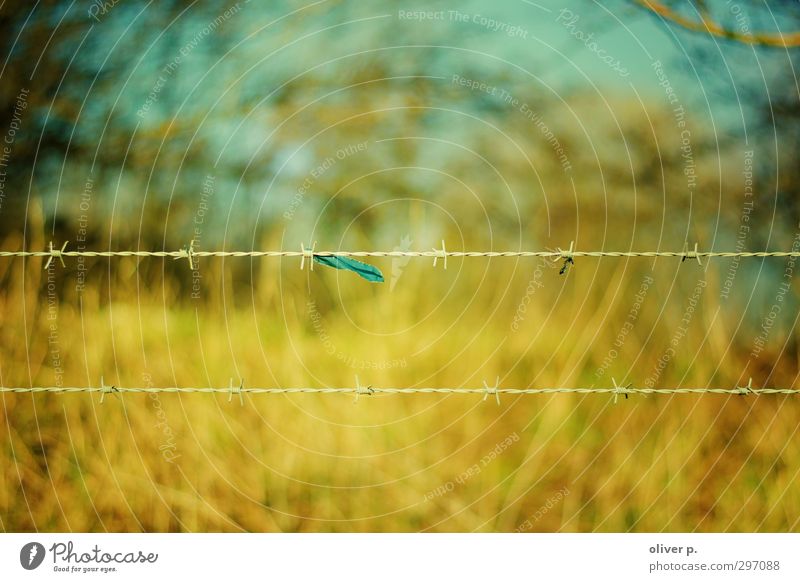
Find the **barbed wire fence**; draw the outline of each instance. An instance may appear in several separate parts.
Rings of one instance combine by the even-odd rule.
[[[497,384],[490,386],[485,382],[483,388],[454,388],[432,387],[405,388],[361,386],[356,377],[356,385],[352,387],[326,388],[302,387],[245,387],[243,381],[236,385],[232,382],[229,387],[129,387],[107,386],[101,381],[100,387],[0,387],[0,393],[101,393],[101,404],[106,395],[128,393],[188,393],[227,394],[230,402],[236,395],[243,404],[243,395],[248,394],[258,395],[323,394],[353,394],[356,402],[360,396],[370,396],[380,394],[402,395],[407,394],[437,394],[482,395],[485,402],[492,395],[499,406],[501,395],[548,395],[568,393],[613,395],[615,403],[619,396],[642,395],[683,395],[688,394],[711,395],[737,395],[741,396],[754,395],[800,395],[800,389],[780,388],[756,388],[752,386],[752,378],[747,385],[733,388],[637,388],[630,385],[620,386],[612,379],[614,387],[586,387],[502,388]]]
[[[304,268],[307,260],[313,270],[313,257],[390,257],[433,258],[434,268],[441,259],[446,270],[448,258],[473,258],[477,257],[498,258],[517,258],[540,257],[564,262],[561,274],[579,257],[594,258],[669,258],[694,259],[702,266],[701,258],[800,258],[800,251],[700,251],[697,243],[691,251],[686,243],[682,251],[580,251],[575,249],[573,240],[567,250],[523,251],[448,251],[443,240],[441,248],[428,251],[317,251],[315,242],[309,249],[302,244],[299,251],[280,250],[276,251],[197,251],[192,240],[186,248],[170,251],[123,250],[117,251],[66,251],[67,243],[58,248],[51,243],[46,251],[0,251],[0,258],[47,258],[43,268],[48,269],[56,259],[65,267],[64,258],[79,257],[117,258],[129,257],[186,259],[191,269],[195,268],[195,259],[204,257],[301,258],[300,269]],[[0,387],[0,393],[29,394],[45,393],[101,393],[101,404],[107,395],[130,393],[184,393],[229,394],[229,402],[236,395],[243,405],[243,395],[340,394],[353,394],[357,403],[360,396],[418,394],[483,395],[484,402],[491,395],[500,405],[500,395],[550,395],[567,393],[613,395],[615,404],[620,396],[641,395],[779,395],[800,396],[800,389],[788,388],[754,388],[750,377],[747,385],[730,388],[682,388],[636,388],[631,385],[621,386],[612,378],[613,387],[576,387],[500,388],[498,379],[493,387],[484,382],[483,388],[431,387],[407,388],[360,386],[357,375],[354,387],[245,387],[243,380],[236,386],[232,380],[228,387],[129,387],[107,386],[101,378],[101,386],[71,387],[54,386],[26,387]]]
[[[521,251],[447,251],[443,240],[441,249],[427,251],[317,251],[314,244],[310,249],[301,244],[301,250],[288,250],[270,251],[266,250],[228,251],[221,250],[209,251],[195,250],[193,240],[188,246],[177,250],[150,251],[144,250],[90,251],[66,251],[67,242],[59,249],[50,242],[49,249],[40,251],[0,251],[0,257],[12,258],[17,257],[24,258],[47,257],[44,268],[49,268],[53,260],[58,259],[65,266],[63,259],[73,257],[119,258],[126,257],[142,257],[186,259],[193,268],[193,259],[205,257],[301,258],[301,267],[314,256],[325,257],[388,257],[433,258],[435,267],[439,259],[443,260],[446,269],[446,258],[474,258],[478,257],[493,258],[523,258],[538,257],[573,262],[575,258],[669,258],[694,259],[701,263],[700,258],[800,258],[800,251],[699,251],[697,243],[691,251],[687,245],[680,251],[587,251],[575,250],[573,241],[567,250]]]

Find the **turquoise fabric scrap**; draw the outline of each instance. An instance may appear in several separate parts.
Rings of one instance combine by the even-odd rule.
[[[365,279],[371,282],[384,282],[384,278],[380,270],[376,267],[353,259],[348,257],[334,256],[324,256],[314,255],[313,259],[316,263],[342,270],[348,270],[353,272]]]

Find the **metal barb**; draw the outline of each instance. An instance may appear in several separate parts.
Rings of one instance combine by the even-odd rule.
[[[49,256],[44,266],[44,270],[47,270],[50,266],[54,258],[58,258],[63,268],[67,267],[66,266],[63,259],[63,254],[67,246],[68,241],[64,243],[60,250],[55,249],[51,240],[49,243]]]
[[[500,378],[501,377],[497,376],[495,384],[493,387],[488,386],[488,384],[484,379],[483,383],[485,390],[483,401],[486,401],[490,394],[494,394],[498,407],[500,404],[499,387]]]
[[[624,394],[626,400],[629,398],[628,391],[631,388],[632,384],[629,384],[623,387],[617,384],[616,380],[612,376],[612,381],[614,389],[614,404],[618,403],[618,397],[620,394]]]
[[[443,264],[445,271],[447,268],[447,262],[448,254],[446,250],[445,241],[441,240],[442,246],[441,250],[433,248],[435,254],[433,263],[433,267],[437,267],[438,259],[441,258],[443,259]]]
[[[310,248],[306,248],[302,242],[301,247],[302,256],[301,260],[300,269],[303,270],[305,265],[306,259],[309,259],[310,270],[314,271],[314,265],[313,258],[314,252],[317,242],[315,241]]]
[[[688,240],[684,245],[684,251],[683,256],[681,262],[685,262],[686,258],[692,258],[696,259],[699,265],[702,266],[702,264],[699,253],[698,248],[698,243],[694,243],[694,250],[689,252],[688,247]]]
[[[355,391],[354,403],[357,403],[359,399],[359,396],[363,394],[367,395],[371,395],[375,393],[375,391],[370,384],[365,387],[361,387],[358,375],[355,375],[355,386],[354,393]]]
[[[195,242],[193,238],[187,248],[183,248],[178,251],[178,256],[173,260],[188,259],[189,268],[193,271],[195,270],[195,266],[194,259],[195,255],[194,244]]]
[[[114,385],[106,386],[104,382],[104,379],[101,375],[101,393],[100,404],[104,404],[104,399],[106,394],[110,394],[114,392],[119,392]]]
[[[238,387],[234,387],[232,378],[230,378],[229,389],[229,395],[228,402],[231,402],[233,397],[234,393],[238,394],[241,406],[245,405],[244,404],[243,397],[242,389],[243,391],[243,384],[244,382],[242,378]]]

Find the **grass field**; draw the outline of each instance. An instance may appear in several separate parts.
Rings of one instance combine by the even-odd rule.
[[[574,394],[504,397],[499,406],[490,398],[453,395],[362,396],[357,403],[347,395],[246,396],[244,407],[226,395],[114,395],[100,405],[98,395],[3,395],[0,525],[5,531],[795,531],[800,529],[798,402],[782,396],[636,396],[614,403],[611,397]],[[798,354],[793,312],[788,309],[774,322],[768,342],[756,358],[751,355],[762,320],[744,316],[775,292],[774,285],[748,299],[747,276],[760,268],[783,270],[786,261],[741,266],[739,291],[728,305],[719,296],[730,263],[718,259],[707,269],[670,259],[578,260],[565,277],[537,259],[450,259],[447,271],[421,258],[393,265],[390,259],[372,261],[388,275],[386,285],[371,285],[351,275],[317,266],[313,273],[299,270],[297,259],[203,261],[201,299],[191,299],[187,287],[192,272],[160,258],[93,263],[79,294],[75,264],[43,271],[41,260],[0,260],[0,373],[3,385],[99,385],[100,379],[122,386],[227,386],[231,376],[251,386],[353,386],[356,373],[364,386],[478,386],[499,376],[502,387],[611,385],[611,378],[636,385],[733,387],[753,377],[755,386],[795,386]],[[30,241],[29,248],[46,246],[40,233]],[[21,243],[11,237],[2,246],[17,249]],[[264,240],[264,248],[276,248],[280,241]]]

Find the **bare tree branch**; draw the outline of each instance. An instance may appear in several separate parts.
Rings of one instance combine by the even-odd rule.
[[[702,21],[696,21],[684,16],[662,3],[651,0],[631,0],[636,4],[660,16],[665,19],[690,31],[701,32],[751,45],[789,48],[794,47],[800,47],[800,32],[782,33],[770,33],[766,32],[752,33],[742,33],[725,28],[713,20],[704,3],[699,1]]]

